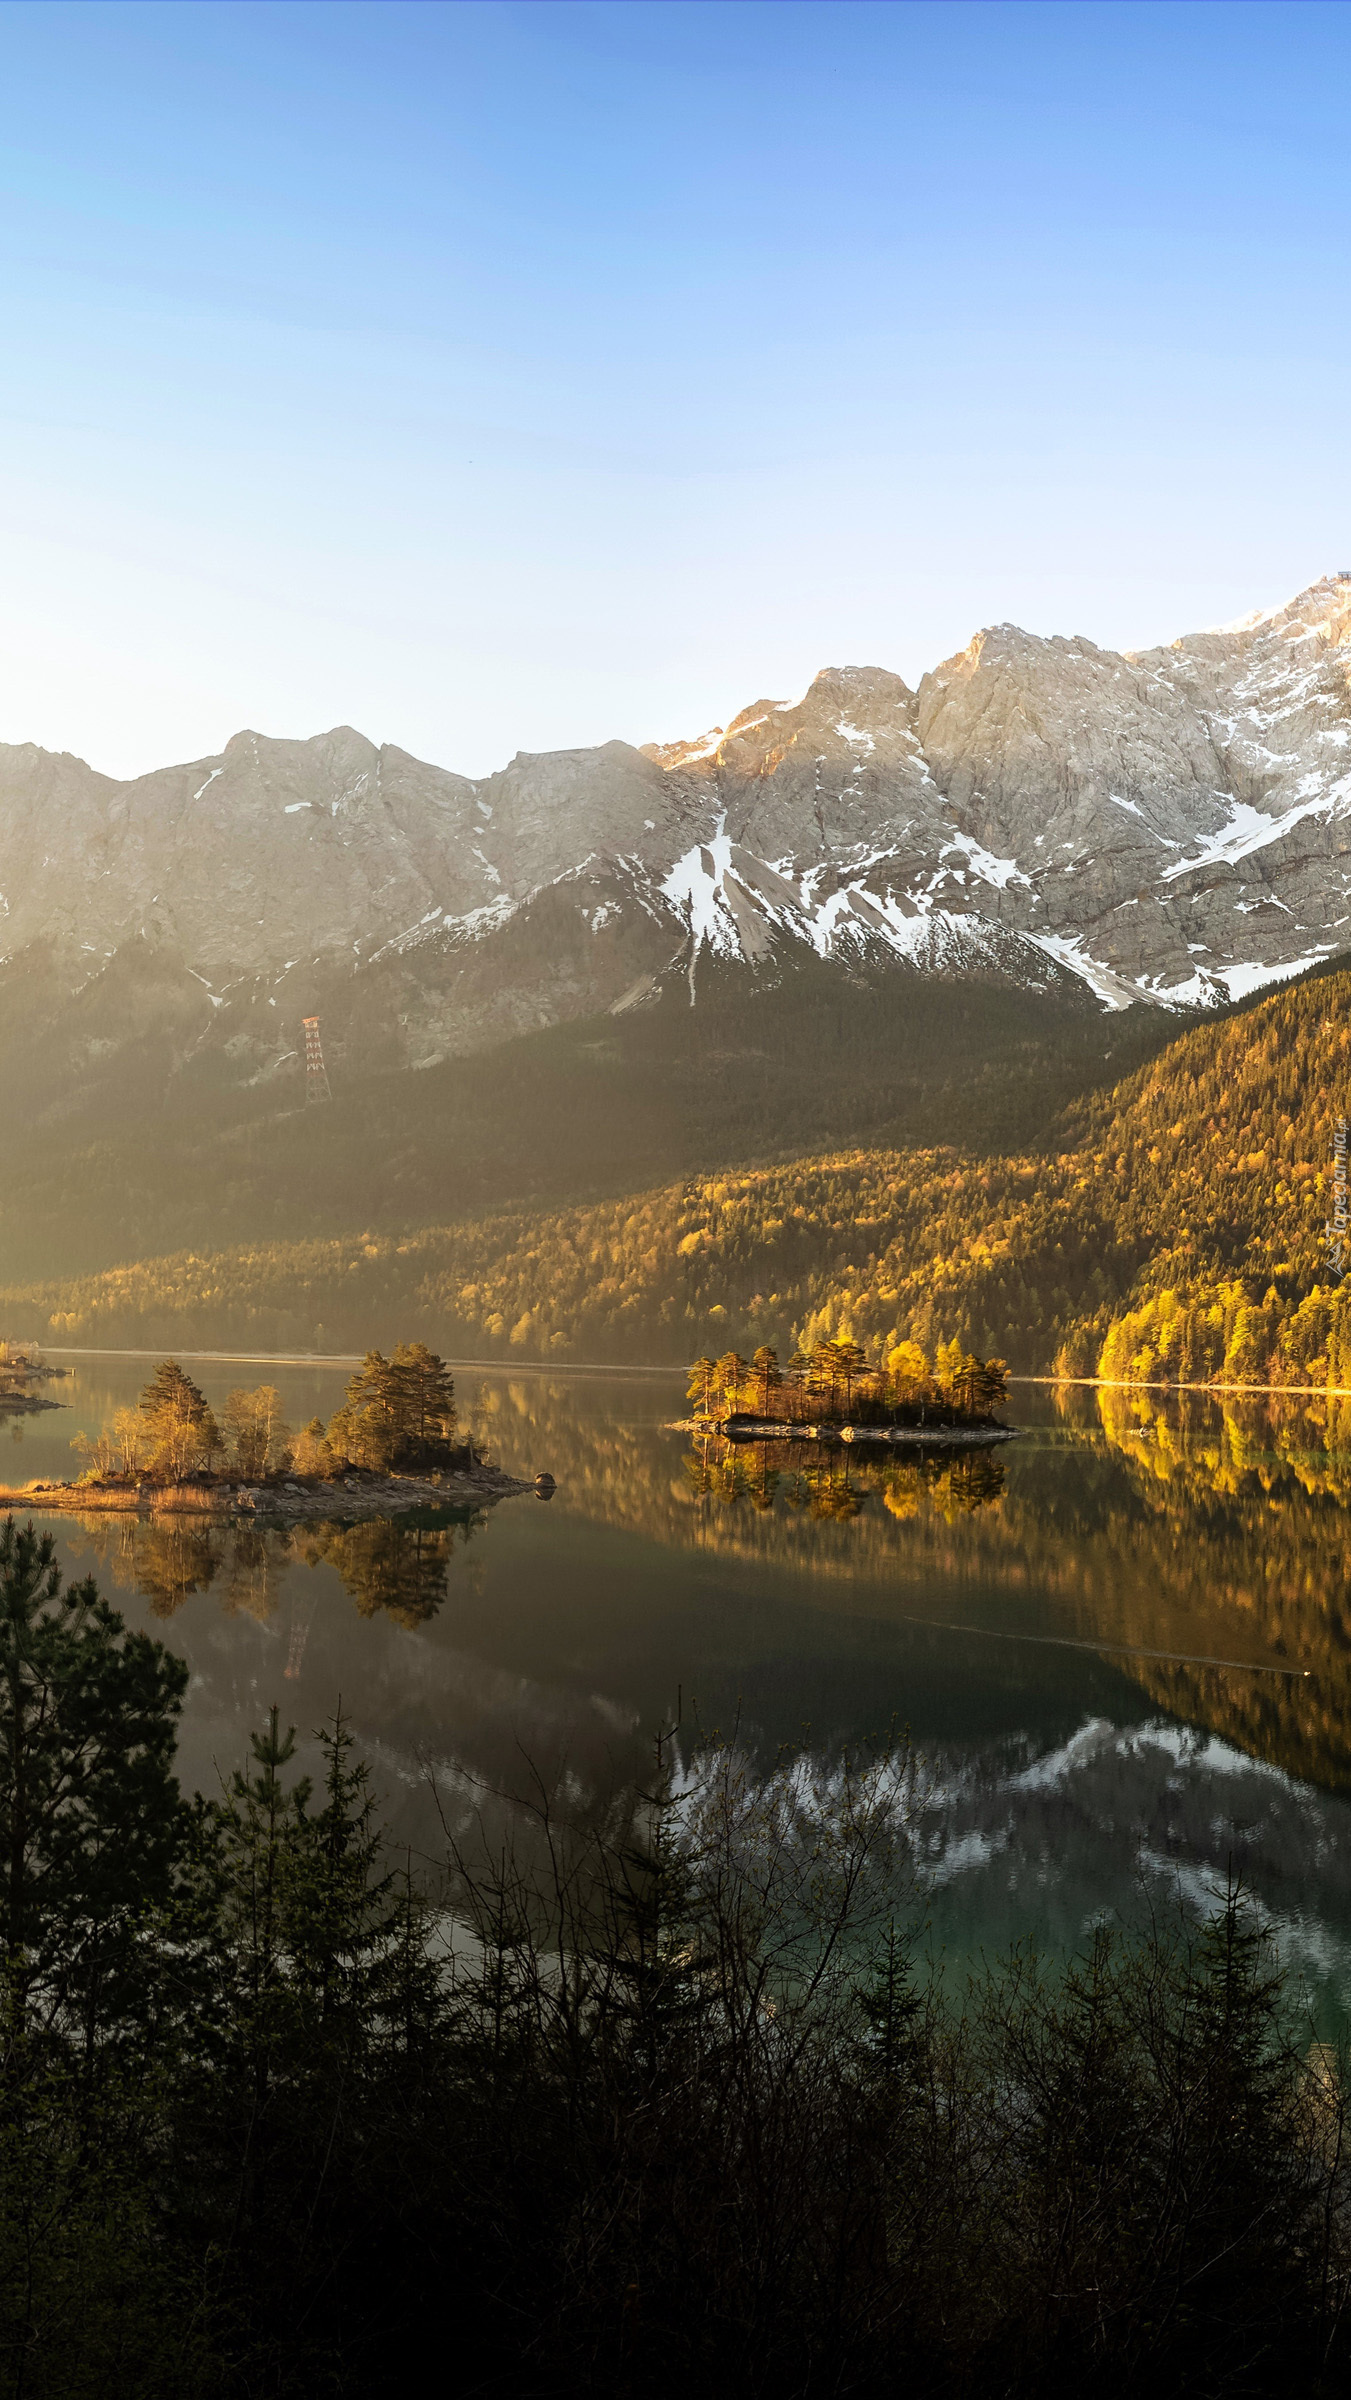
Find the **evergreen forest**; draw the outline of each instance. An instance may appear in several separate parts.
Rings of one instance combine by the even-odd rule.
[[[1346,1106],[1351,975],[1317,971],[1266,999],[1189,1028],[1120,1083],[1075,1099],[1035,1147],[993,1153],[971,1147],[857,1148],[683,1180],[562,1208],[521,1208],[413,1228],[175,1253],[60,1282],[10,1287],[0,1302],[15,1333],[59,1343],[232,1343],[306,1350],[364,1346],[394,1317],[452,1357],[671,1362],[773,1345],[783,1356],[835,1337],[857,1341],[875,1365],[908,1341],[932,1354],[949,1341],[1017,1371],[1182,1382],[1272,1383],[1320,1389],[1351,1384],[1351,1318],[1329,1246],[1334,1140]]]
[[[403,2395],[426,2382],[464,2394],[1037,2394],[1331,2394],[1345,2387],[1351,2212],[1343,2061],[1316,2040],[1241,1887],[1218,1891],[1208,1918],[1092,1931],[1069,1968],[1021,1949],[948,1998],[919,1965],[919,1902],[902,1841],[913,1777],[903,1749],[750,1775],[733,1749],[657,1731],[643,1782],[598,1814],[541,1785],[504,1842],[469,1805],[445,1806],[439,1858],[390,1854],[355,1721],[318,1728],[320,1773],[299,1773],[295,1732],[272,1709],[214,1797],[184,1799],[174,1771],[186,1666],[110,1608],[90,1579],[63,1589],[48,1538],[10,1520],[0,1532],[0,2077],[0,2391],[16,2400],[280,2400],[291,2394]]]
[[[333,1106],[307,1110],[286,1075],[238,1084],[183,1005],[183,984],[149,948],[129,944],[71,1009],[58,985],[0,959],[0,1105],[25,1134],[0,1155],[0,1244],[16,1281],[95,1270],[132,1257],[375,1230],[381,1234],[514,1208],[546,1213],[744,1164],[758,1166],[843,1147],[949,1143],[982,1155],[1037,1142],[1069,1103],[1157,1053],[1177,1028],[1166,1012],[1140,1004],[1107,1019],[1073,977],[1035,992],[997,982],[860,971],[810,956],[760,973],[705,958],[694,1010],[682,974],[648,1006],[525,1033],[415,1071],[392,1072],[398,1029],[381,1023],[369,975],[331,996],[350,1038],[333,1049]],[[231,994],[246,1044],[251,1019],[269,1015],[267,990]]]

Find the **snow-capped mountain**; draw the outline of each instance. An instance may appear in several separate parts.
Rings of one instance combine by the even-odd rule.
[[[1351,943],[1351,575],[1333,575],[1283,607],[1137,655],[995,626],[910,688],[884,668],[827,668],[799,701],[758,701],[727,725],[686,743],[525,754],[477,783],[341,729],[304,742],[239,733],[219,756],[119,784],[74,759],[24,747],[0,748],[0,923],[6,982],[39,963],[47,990],[90,993],[129,954],[189,978],[206,1013],[251,994],[251,1071],[293,1043],[298,1009],[353,974],[380,1000],[392,1063],[418,1064],[540,1024],[637,1004],[671,973],[697,981],[709,953],[761,969],[802,949],[876,969],[995,973],[1034,983],[1077,978],[1110,1007],[1136,999],[1190,1006],[1241,994]],[[260,1004],[276,1006],[275,1035],[257,1023]]]
[[[762,702],[700,742],[651,752],[666,771],[704,783],[720,837],[680,860],[665,888],[688,910],[696,938],[753,956],[767,920],[792,927],[821,949],[880,944],[924,967],[963,962],[985,951],[1004,965],[1028,946],[1065,964],[1114,1005],[1139,997],[1185,1005],[1236,996],[1347,944],[1351,902],[1351,575],[1329,577],[1284,607],[1147,653],[1116,655],[1079,638],[1040,639],[1009,625],[989,629],[909,692],[900,679],[874,670],[828,670],[796,707]]]

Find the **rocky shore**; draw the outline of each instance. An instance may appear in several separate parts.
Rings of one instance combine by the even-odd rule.
[[[1019,1429],[994,1424],[962,1426],[920,1426],[834,1425],[739,1417],[721,1420],[692,1417],[670,1422],[666,1430],[715,1436],[734,1442],[786,1441],[832,1446],[836,1444],[885,1446],[914,1449],[965,1449],[987,1446],[1018,1438]]]
[[[314,1519],[381,1517],[409,1509],[486,1503],[531,1491],[544,1498],[554,1489],[552,1476],[521,1479],[483,1461],[470,1468],[422,1475],[377,1473],[356,1469],[334,1479],[284,1477],[260,1483],[232,1482],[222,1478],[203,1478],[170,1485],[111,1479],[71,1482],[33,1482],[21,1488],[0,1488],[0,1512],[176,1514],[234,1521],[293,1522]]]
[[[66,1370],[49,1366],[39,1360],[16,1352],[8,1342],[0,1341],[0,1420],[52,1410],[65,1405],[62,1401],[48,1396],[34,1386],[65,1375]]]

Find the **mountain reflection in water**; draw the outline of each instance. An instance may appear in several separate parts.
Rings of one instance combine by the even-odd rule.
[[[937,1934],[960,1955],[1028,1933],[1069,1943],[1099,1909],[1136,1914],[1162,1880],[1200,1898],[1233,1868],[1245,1873],[1325,2000],[1351,1987],[1351,1415],[1307,1400],[1015,1388],[1010,1413],[1028,1432],[998,1453],[920,1460],[726,1446],[665,1428],[683,1408],[678,1378],[460,1372],[459,1399],[488,1453],[516,1472],[553,1471],[559,1488],[548,1510],[526,1497],[483,1511],[293,1529],[51,1519],[70,1572],[94,1571],[127,1612],[184,1651],[193,1672],[182,1742],[185,1780],[211,1784],[274,1698],[307,1736],[341,1696],[375,1763],[397,1837],[431,1852],[491,1785],[510,1795],[548,1790],[569,1811],[602,1814],[617,1786],[646,1773],[652,1732],[683,1696],[684,1726],[730,1727],[753,1760],[799,1741],[826,1759],[844,1743],[911,1741],[920,1764],[911,1837]],[[144,1366],[77,1368],[61,1444],[99,1409],[136,1396]],[[32,1469],[52,1472],[54,1415],[24,1428]],[[318,1382],[342,1371],[307,1369],[290,1415],[314,1414]]]

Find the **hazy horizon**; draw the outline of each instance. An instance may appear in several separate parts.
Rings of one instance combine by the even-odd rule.
[[[399,741],[396,734],[374,735],[363,725],[344,718],[323,725],[272,727],[261,724],[236,726],[213,751],[201,746],[167,757],[156,758],[122,776],[100,765],[99,760],[65,749],[62,754],[79,757],[81,763],[117,781],[135,781],[141,775],[172,766],[196,764],[227,749],[230,743],[249,733],[267,741],[307,743],[347,729],[381,747],[388,746],[409,751],[409,744]],[[702,733],[730,725],[738,714],[765,698],[786,709],[800,704],[816,675],[829,669],[862,670],[880,669],[899,672],[888,659],[822,660],[800,689],[761,692],[729,701],[723,713],[706,724],[685,723],[678,730],[640,737],[648,743],[697,738]],[[1131,647],[1136,652],[1165,645],[1181,636],[1229,630],[1278,611],[1296,597],[1330,576],[1326,573],[1310,578],[1287,594],[1241,613],[1238,618],[1210,624],[1181,627]],[[512,747],[509,727],[504,729],[501,753],[489,758],[487,766],[476,769],[479,778],[509,763],[512,757],[523,753],[523,744]],[[1047,637],[1096,638],[1083,627],[1024,628]],[[1004,617],[973,628],[968,641],[946,657],[957,655],[981,634],[1012,620]],[[423,757],[423,763],[464,773],[459,759]],[[945,662],[937,656],[915,672],[912,688],[917,686],[925,673]],[[28,746],[23,736],[0,736],[8,747]],[[543,745],[543,751],[591,745],[552,743]],[[597,744],[630,737],[600,733]],[[38,748],[51,749],[54,745],[38,744]]]
[[[1330,488],[1320,419],[1345,376],[1346,225],[1318,196],[1316,161],[1337,155],[1351,24],[1338,6],[722,5],[289,6],[13,5],[0,11],[8,105],[5,418],[0,737],[73,752],[118,777],[218,749],[236,729],[352,725],[476,776],[515,751],[689,736],[764,692],[789,696],[825,664],[880,662],[915,680],[989,622],[1138,648],[1278,602],[1347,553],[1351,502]]]

